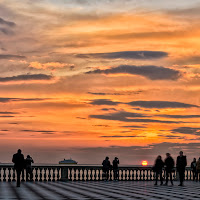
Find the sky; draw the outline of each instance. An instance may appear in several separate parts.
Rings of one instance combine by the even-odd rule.
[[[152,164],[159,153],[165,159],[165,153],[170,152],[175,159],[181,149],[187,156],[189,164],[194,157],[199,158],[200,140],[200,42],[200,0],[171,0],[167,1],[153,0],[91,0],[0,0],[0,162],[11,162],[12,156],[20,147],[25,156],[30,154],[37,163],[57,163],[62,159],[71,157],[80,164],[101,164],[105,156],[109,156],[111,161],[116,155],[120,159],[120,163],[126,165],[139,165],[143,159]]]

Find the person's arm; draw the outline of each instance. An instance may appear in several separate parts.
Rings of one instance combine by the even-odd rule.
[[[187,159],[185,155],[185,166],[187,166]]]

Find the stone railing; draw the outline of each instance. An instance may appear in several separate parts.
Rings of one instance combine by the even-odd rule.
[[[92,181],[99,181],[103,180],[102,166],[98,165],[32,165],[33,173],[33,180],[36,181]],[[132,166],[119,166],[119,181],[150,181],[155,179],[155,175],[151,168],[152,167]],[[0,164],[0,181],[16,181],[16,173],[14,169],[12,164]],[[193,175],[191,169],[187,166],[185,173],[185,180],[193,180]],[[24,170],[22,174],[22,181],[26,181],[26,171]],[[109,179],[113,181],[113,172],[114,171],[110,170],[110,175]],[[178,178],[176,170],[173,174],[174,181]],[[163,177],[165,177],[165,173],[163,169]]]

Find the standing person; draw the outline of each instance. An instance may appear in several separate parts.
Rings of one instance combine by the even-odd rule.
[[[199,173],[200,175],[200,156],[196,164],[196,181],[198,181],[199,180],[200,182]]]
[[[164,164],[166,167],[165,166],[166,176],[166,181],[165,185],[169,184],[168,183],[168,179],[170,175],[170,179],[172,186],[173,184],[172,175],[172,171],[174,167],[174,160],[171,156],[170,153],[166,153],[166,160],[165,158]]]
[[[154,172],[156,172],[156,181],[154,185],[157,185],[158,177],[160,174],[160,180],[161,184],[159,185],[163,185],[162,168],[163,170],[164,164],[164,163],[161,156],[159,155],[155,161],[154,167],[152,168],[154,168]]]
[[[13,155],[12,161],[14,164],[14,169],[16,170],[17,174],[17,187],[20,187],[20,179],[21,173],[24,168],[24,155],[22,154],[20,149],[18,149],[17,153]]]
[[[196,165],[196,159],[195,157],[191,163],[191,167],[193,175],[193,181],[195,181],[196,177],[196,173],[197,175],[196,171],[197,171],[196,167],[197,163]]]
[[[180,151],[179,154],[178,158],[177,156],[177,160],[176,164],[177,170],[179,174],[180,182],[179,186],[183,186],[184,177],[185,173],[185,168],[187,165],[187,161],[186,156],[183,155],[183,151]]]
[[[103,171],[106,179],[104,180],[108,181],[109,177],[109,171],[111,167],[110,160],[109,162],[109,157],[106,157],[104,161],[102,163],[103,167]]]
[[[33,181],[33,175],[32,168],[31,164],[34,163],[33,159],[29,156],[31,155],[27,155],[27,158],[25,160],[26,174],[26,181],[30,181],[28,180]]]
[[[119,169],[118,171],[119,160],[116,156],[115,159],[113,161],[113,170],[114,176],[114,180],[117,181],[119,177]]]

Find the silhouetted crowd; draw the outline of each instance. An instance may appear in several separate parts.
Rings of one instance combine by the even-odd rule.
[[[20,149],[18,149],[17,153],[13,155],[12,161],[14,164],[14,169],[16,170],[17,174],[17,187],[20,187],[20,178],[21,174],[24,169],[26,170],[26,181],[33,181],[33,175],[32,168],[31,164],[34,163],[33,159],[29,156],[31,155],[27,155],[27,157],[28,158],[24,159],[24,155],[22,153]]]
[[[113,170],[114,177],[114,181],[118,181],[119,175],[118,164],[119,166],[119,160],[116,156],[114,159],[112,163],[112,166],[109,160],[109,157],[106,157],[105,160],[104,159],[102,163],[103,167],[103,180],[108,181],[110,174],[111,170]]]
[[[174,169],[175,164],[174,160],[171,156],[170,153],[166,153],[166,157],[164,161],[163,161],[161,156],[159,155],[155,161],[155,163],[153,167],[152,168],[153,170],[156,174],[156,180],[155,185],[157,185],[158,179],[159,176],[161,184],[159,185],[163,185],[163,168],[165,169],[166,181],[164,185],[168,185],[168,182],[169,178],[172,185],[173,185],[173,182],[172,173],[175,172],[175,167]],[[185,173],[185,168],[187,165],[187,161],[186,156],[184,156],[182,151],[180,151],[178,158],[177,156],[176,165],[176,169],[177,171],[179,176],[180,182],[179,186],[183,186],[183,184]]]

